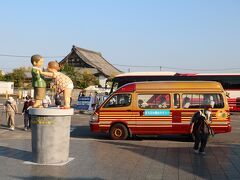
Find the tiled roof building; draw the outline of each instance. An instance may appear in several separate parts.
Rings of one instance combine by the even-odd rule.
[[[112,77],[121,73],[123,73],[115,67],[102,57],[101,53],[73,46],[70,53],[62,60],[58,63],[61,65],[68,64],[72,66],[77,70],[81,72],[88,71],[95,75],[99,80],[100,86],[104,86],[106,81],[108,77]]]

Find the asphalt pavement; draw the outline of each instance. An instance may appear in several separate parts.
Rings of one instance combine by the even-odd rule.
[[[81,114],[77,114],[72,117],[71,129],[70,152],[70,157],[75,158],[70,162],[63,166],[47,166],[26,164],[25,161],[31,161],[31,131],[23,131],[23,116],[19,114],[16,117],[16,127],[15,131],[9,131],[6,126],[6,122],[3,113],[2,121],[2,125],[0,129],[0,180],[11,179],[29,180],[42,179],[51,180],[64,179],[69,180],[94,179],[98,180],[107,179],[122,180],[129,179],[133,180],[150,179],[215,179],[240,179],[240,114],[232,115],[232,123],[233,129],[231,133],[219,134],[210,139],[206,149],[206,155],[202,156],[198,154],[194,154],[192,149],[193,143],[188,137],[179,135],[143,136],[121,141],[110,140],[106,134],[97,134],[90,132],[88,124],[89,119],[89,115]]]

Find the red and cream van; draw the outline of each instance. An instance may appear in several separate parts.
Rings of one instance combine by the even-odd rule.
[[[96,110],[91,117],[90,126],[92,132],[104,132],[109,133],[112,139],[123,140],[132,135],[149,135],[172,134],[190,134],[190,122],[193,114],[201,109],[206,105],[212,105],[212,122],[211,126],[215,133],[224,133],[232,131],[231,130],[229,108],[225,92],[220,83],[216,82],[202,81],[161,81],[157,82],[138,82],[127,84],[121,87],[109,96]]]

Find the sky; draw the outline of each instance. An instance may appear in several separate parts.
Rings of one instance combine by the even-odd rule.
[[[194,0],[40,0],[36,1],[28,0],[0,0],[0,70],[8,72],[15,68],[31,66],[30,60],[30,56],[34,54],[40,54],[46,57],[44,67],[51,60],[55,60],[60,61],[70,52],[73,45],[94,51],[101,52],[102,56],[110,63],[120,70],[125,72],[132,71],[161,71],[188,72],[197,72],[201,73],[210,72],[240,72],[240,0]],[[24,56],[22,57],[8,57],[11,56]]]

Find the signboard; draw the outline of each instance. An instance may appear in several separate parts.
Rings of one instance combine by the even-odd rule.
[[[93,97],[89,96],[79,96],[78,98],[77,107],[76,105],[75,109],[80,110],[92,110],[92,105]]]
[[[170,110],[144,110],[144,116],[170,116]]]

